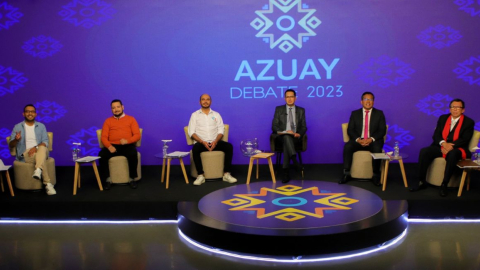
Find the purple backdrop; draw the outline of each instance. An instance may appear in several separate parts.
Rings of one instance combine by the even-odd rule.
[[[161,151],[161,139],[173,139],[169,150],[189,150],[183,132],[191,113],[199,108],[199,96],[203,93],[212,94],[212,109],[219,111],[231,128],[229,140],[235,147],[234,164],[246,164],[248,160],[240,154],[240,140],[258,138],[261,149],[268,149],[271,122],[275,106],[284,104],[282,92],[288,87],[298,90],[297,104],[306,108],[309,141],[304,163],[341,163],[343,146],[341,123],[347,122],[351,111],[360,107],[360,94],[367,90],[376,94],[376,107],[384,111],[390,128],[385,149],[390,151],[395,140],[400,142],[401,151],[411,155],[405,162],[416,162],[419,148],[431,143],[431,136],[438,116],[448,111],[448,102],[458,96],[466,101],[466,114],[479,122],[478,92],[480,85],[480,5],[475,1],[407,0],[403,1],[343,0],[246,0],[242,1],[202,0],[163,1],[155,0],[72,0],[56,1],[0,0],[0,156],[8,165],[12,162],[5,139],[15,124],[22,121],[22,108],[28,103],[37,104],[38,120],[46,124],[48,130],[54,132],[53,155],[58,165],[72,165],[70,150],[73,142],[82,142],[83,155],[96,155],[99,150],[95,132],[111,114],[110,101],[116,98],[123,99],[126,113],[134,116],[144,130],[141,152],[143,165],[161,164],[153,155]]]

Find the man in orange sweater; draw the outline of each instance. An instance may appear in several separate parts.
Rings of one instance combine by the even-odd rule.
[[[111,102],[111,106],[113,117],[107,118],[103,124],[101,141],[105,147],[99,153],[100,159],[99,161],[101,178],[106,179],[105,189],[108,190],[111,184],[108,162],[110,158],[117,156],[124,156],[127,158],[129,169],[130,187],[134,189],[137,187],[136,183],[133,179],[137,177],[137,168],[138,158],[135,143],[140,140],[140,131],[139,126],[135,118],[124,113],[124,107],[121,101],[116,99]]]

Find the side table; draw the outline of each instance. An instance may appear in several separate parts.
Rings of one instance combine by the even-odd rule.
[[[273,169],[273,165],[271,159],[271,157],[276,154],[274,153],[259,153],[250,157],[250,159],[248,173],[246,185],[250,183],[251,174],[254,160],[258,161],[257,162],[256,171],[256,179],[258,179],[259,175],[259,159],[267,159],[268,161],[270,171],[272,178],[272,182],[276,184],[275,174]]]
[[[463,170],[462,176],[457,197],[460,197],[463,189],[466,176],[468,175],[467,186],[467,191],[469,190],[470,182],[470,171],[473,170],[480,170],[480,164],[476,163],[471,160],[462,160],[457,163],[457,166]]]
[[[75,173],[74,180],[73,195],[76,195],[77,191],[77,185],[79,189],[81,186],[80,181],[81,183],[80,164],[89,163],[92,165],[97,181],[100,191],[103,191],[103,186],[102,186],[98,171],[96,164],[96,160],[100,159],[100,157],[89,156],[75,160]]]
[[[14,197],[14,193],[11,181],[8,170],[11,166],[12,165],[6,166],[4,165],[2,160],[0,160],[0,179],[1,189],[3,193],[4,191],[3,178],[1,172],[3,172],[4,170],[5,173],[11,196]]]
[[[166,158],[165,156],[164,158],[163,153],[156,154],[155,157],[164,159],[163,160],[162,169],[161,179],[161,183],[165,182],[164,181],[165,173],[165,164],[167,160],[166,185],[166,189],[170,188],[169,187],[170,166],[172,158],[173,159],[179,159],[179,160],[186,184],[189,184],[186,172],[184,165],[183,158],[189,155],[189,152],[172,152],[174,153],[167,154]]]
[[[385,191],[386,187],[388,173],[389,163],[392,161],[398,161],[398,163],[399,163],[405,187],[408,188],[408,183],[406,177],[403,161],[404,158],[408,158],[408,155],[406,154],[402,154],[397,157],[393,156],[389,156],[390,158],[385,160],[385,168],[384,170],[382,191]]]

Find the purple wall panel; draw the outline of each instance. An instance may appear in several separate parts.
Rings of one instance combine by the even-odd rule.
[[[247,0],[243,1],[191,0],[176,1],[126,0],[0,1],[0,157],[8,164],[12,162],[5,140],[15,123],[22,121],[22,109],[26,103],[38,104],[38,118],[55,134],[53,154],[59,165],[71,165],[71,143],[82,141],[83,155],[97,155],[98,149],[95,132],[111,114],[109,103],[114,98],[123,99],[126,113],[134,116],[144,130],[141,152],[143,165],[161,164],[153,155],[162,151],[161,139],[173,139],[169,150],[189,150],[183,132],[191,113],[199,108],[198,100],[201,93],[210,93],[213,99],[212,108],[220,112],[225,122],[231,125],[230,141],[234,146],[234,164],[245,164],[249,161],[240,154],[240,140],[259,138],[260,149],[268,149],[271,122],[275,106],[284,104],[282,94],[286,87],[294,87],[298,94],[297,104],[306,108],[309,143],[309,149],[304,155],[304,163],[341,163],[343,146],[341,124],[347,122],[351,111],[360,107],[360,94],[365,91],[376,93],[376,108],[384,110],[390,128],[385,149],[390,151],[395,141],[400,141],[401,151],[411,155],[405,162],[416,162],[419,149],[431,143],[431,137],[438,115],[446,112],[449,100],[459,97],[466,101],[466,114],[479,122],[480,52],[478,34],[480,27],[480,4],[466,1],[379,1]]]

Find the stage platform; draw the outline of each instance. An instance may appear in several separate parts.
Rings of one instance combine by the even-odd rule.
[[[57,181],[57,195],[49,196],[42,192],[23,191],[15,189],[15,197],[11,197],[7,189],[0,196],[1,205],[0,210],[0,219],[58,220],[154,220],[177,219],[179,202],[199,202],[201,198],[212,192],[232,185],[219,180],[209,181],[200,186],[194,186],[192,177],[189,185],[186,184],[179,165],[172,165],[169,190],[165,189],[165,183],[161,184],[161,166],[142,166],[143,179],[138,182],[138,188],[134,190],[127,186],[114,185],[109,191],[100,191],[98,187],[91,167],[84,165],[82,169],[82,185],[74,197],[73,193],[74,167],[56,167]],[[448,218],[465,219],[480,218],[480,209],[477,205],[480,201],[480,173],[476,172],[472,173],[472,180],[470,191],[464,191],[461,197],[457,197],[457,189],[452,189],[446,198],[439,197],[438,188],[432,187],[413,193],[409,192],[404,186],[398,164],[391,164],[386,190],[381,192],[381,187],[375,186],[369,181],[352,180],[346,184],[364,189],[374,193],[383,200],[406,200],[408,204],[408,213],[410,218],[430,218],[441,219]],[[310,164],[305,166],[305,181],[315,180],[336,183],[342,176],[342,164]],[[235,165],[232,174],[239,180],[237,184],[246,184],[248,165]],[[409,182],[413,184],[417,174],[417,165],[406,163],[405,168]],[[260,165],[260,176],[258,180],[252,178],[252,183],[259,181],[271,181],[267,165]],[[292,177],[297,180],[301,180],[300,173],[292,173]],[[281,186],[281,175],[277,175],[277,184]],[[14,174],[11,168],[10,173],[13,181]]]

